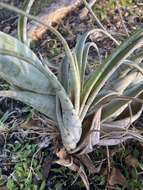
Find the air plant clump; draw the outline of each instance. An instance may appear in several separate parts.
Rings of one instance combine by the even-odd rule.
[[[54,121],[55,125],[60,133],[60,137],[59,141],[63,146],[57,153],[59,159],[56,163],[67,167],[79,173],[87,189],[89,189],[89,183],[83,165],[84,165],[94,173],[96,169],[92,163],[88,154],[96,149],[96,145],[104,146],[117,145],[129,139],[135,139],[143,142],[143,138],[140,131],[136,129],[131,124],[138,119],[142,112],[143,108],[143,62],[142,64],[143,54],[142,50],[135,51],[143,46],[143,30],[142,28],[135,32],[131,37],[120,44],[104,29],[94,29],[83,34],[77,41],[75,48],[70,49],[66,41],[63,37],[56,29],[51,26],[46,25],[35,17],[29,14],[30,9],[34,1],[27,1],[25,11],[20,10],[12,6],[0,3],[1,7],[6,8],[21,15],[19,19],[18,30],[18,39],[14,38],[7,34],[0,32],[0,78],[4,80],[10,84],[10,90],[0,90],[0,96],[13,98],[21,101],[39,111],[47,116],[51,122]],[[61,42],[65,50],[65,57],[63,62],[59,67],[57,77],[51,70],[49,62],[43,59],[39,59],[37,55],[30,49],[30,44],[27,35],[26,28],[27,18],[32,19],[37,22],[44,25],[49,30],[54,33]],[[108,59],[101,61],[98,46],[94,43],[87,40],[89,36],[94,33],[101,33],[108,37],[116,43],[117,48]],[[87,78],[85,73],[88,60],[89,51],[91,47],[95,48],[99,56],[99,64],[97,64],[93,73]],[[87,159],[89,162],[83,162]]]

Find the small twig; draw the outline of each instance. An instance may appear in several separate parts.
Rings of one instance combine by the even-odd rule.
[[[120,16],[121,23],[124,29],[127,36],[128,38],[130,36],[127,28],[124,22],[124,21],[121,11],[119,1],[117,0],[116,2],[117,8],[119,12],[119,18]]]
[[[11,20],[16,19],[18,18],[17,14],[16,16],[13,16],[6,19],[1,22],[1,24],[5,24],[6,22],[10,22]]]
[[[75,178],[71,184],[71,186],[76,183],[77,179],[80,177],[81,169],[82,166],[80,165],[79,169],[75,177]]]
[[[81,20],[85,18],[87,15],[89,11],[86,7],[84,8],[83,9],[80,14],[80,18]],[[90,8],[92,8],[96,1],[97,0],[90,0],[89,3]]]
[[[89,5],[89,2],[88,4],[86,0],[82,0],[84,4],[87,9],[91,14],[95,20],[97,24],[98,27],[106,31],[106,29],[102,24],[98,18],[93,11]]]
[[[108,172],[110,173],[111,168],[110,159],[110,155],[108,146],[106,146],[107,157],[108,167]]]
[[[133,111],[130,103],[128,104],[130,117],[130,121],[129,125],[131,125],[127,127],[128,130],[130,126],[133,126],[132,120],[133,116]]]
[[[7,180],[8,182],[8,179],[12,178],[13,180],[17,182],[17,180],[14,174],[15,174],[16,171],[15,170],[8,176]]]
[[[28,176],[26,180],[27,183],[29,179],[32,172],[33,170],[34,172],[33,166],[32,168],[33,162],[34,160],[36,155],[38,154],[41,149],[41,148],[42,147],[38,148],[36,152],[34,154],[32,158],[29,171]]]

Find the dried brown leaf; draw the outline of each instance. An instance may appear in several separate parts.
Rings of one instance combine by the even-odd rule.
[[[121,185],[125,184],[126,180],[126,179],[118,168],[113,167],[112,169],[109,177],[108,180],[109,185],[113,186],[119,184],[117,185]]]
[[[79,155],[78,157],[83,164],[84,165],[85,165],[91,175],[92,174],[99,173],[102,165],[102,161],[101,164],[96,168],[94,164],[89,156],[90,155],[85,154],[83,155]]]
[[[67,153],[65,149],[63,148],[62,148],[58,151],[57,151],[56,155],[58,156],[60,160],[65,160],[67,157]]]
[[[64,150],[66,149],[61,149],[58,153],[57,151],[57,155],[60,159],[54,162],[62,166],[64,166],[68,168],[73,171],[77,172],[77,173],[81,178],[86,188],[86,190],[90,190],[89,183],[87,176],[84,170],[84,168],[78,159],[74,158],[71,156],[67,155],[66,151]]]
[[[132,155],[128,155],[125,159],[125,164],[126,162],[127,166],[131,166],[135,168],[137,168],[140,164],[138,160],[134,157]]]
[[[51,167],[52,163],[52,160],[45,160],[42,166],[43,174],[45,178],[48,178]]]
[[[6,186],[2,186],[4,187],[0,187],[0,190],[8,190]]]
[[[98,144],[100,139],[100,134],[101,118],[101,114],[102,108],[98,108],[100,109],[97,111],[92,119],[92,123],[90,125],[89,129],[85,130],[82,135],[81,139],[82,139],[78,146],[77,147],[77,148],[70,152],[73,153],[77,153],[77,151],[79,155],[82,155],[87,154],[93,151],[94,147],[94,146]],[[88,123],[90,121],[87,121],[87,125]]]
[[[31,120],[27,121],[21,124],[21,128],[28,129],[30,129],[34,127],[40,126],[40,124],[38,120],[34,121],[36,120]]]

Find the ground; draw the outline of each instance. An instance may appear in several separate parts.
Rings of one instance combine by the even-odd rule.
[[[52,144],[48,141],[46,133],[46,117],[36,112],[36,111],[20,102],[5,98],[1,98],[0,101],[0,163],[0,188],[12,190],[62,190],[67,189],[76,190],[85,189],[78,175],[65,168],[52,163],[51,161],[56,160],[53,150]],[[103,163],[97,175],[88,174],[91,186],[91,190],[113,189],[120,190],[143,190],[143,144],[138,142],[132,141],[133,142],[128,142],[116,147],[105,148],[101,147],[96,147],[95,151],[90,155],[96,166],[98,167]],[[143,1],[123,0],[117,5],[114,0],[98,0],[93,8],[94,11],[104,26],[115,34],[116,38],[121,41],[126,38],[135,30],[143,25]],[[76,39],[84,32],[97,26],[92,16],[88,15],[84,18],[80,19],[80,14],[82,10],[82,5],[81,7],[69,14],[59,25],[55,26],[67,40],[71,48],[74,47]],[[39,53],[53,63],[55,67],[62,62],[64,53],[61,45],[52,33],[46,32],[39,41],[33,43],[33,48],[35,52]],[[17,15],[7,11],[0,9],[0,30],[10,34],[15,35],[15,30],[17,26]],[[105,38],[99,38],[97,42],[99,46],[102,57],[106,57],[114,48],[114,44],[109,40]],[[87,74],[94,70],[94,66],[97,56],[94,51],[91,50],[90,55],[90,63],[88,67]],[[22,1],[15,0],[11,1],[6,1],[12,3],[17,6],[22,7]],[[39,12],[39,3],[37,2],[32,11],[33,15]],[[7,89],[8,87],[5,81],[0,80],[0,89]],[[142,117],[135,123],[139,128],[143,127],[143,120]],[[36,123],[39,127],[38,129],[31,129],[31,120]],[[46,1],[42,0],[41,7],[44,7],[47,2],[51,4],[51,1]],[[94,41],[94,35],[90,37]],[[29,124],[25,124],[26,120]]]

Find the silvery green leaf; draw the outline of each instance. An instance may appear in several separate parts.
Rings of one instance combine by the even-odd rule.
[[[82,94],[81,95],[82,103],[81,108],[82,106],[82,110],[80,110],[80,117],[81,121],[83,120],[85,116],[93,102],[95,98],[101,89],[103,88],[107,81],[114,73],[123,63],[125,59],[126,59],[137,49],[142,46],[143,40],[143,29],[140,29],[133,35],[122,44],[111,56],[104,64],[99,65],[92,76],[90,77],[86,83]],[[86,105],[85,107],[83,106]]]
[[[104,30],[100,29],[93,29],[83,34],[79,39],[76,45],[75,50],[76,55],[79,66],[79,69],[82,65],[82,62],[84,50],[86,41],[89,36],[94,33],[101,33],[105,35],[115,42],[115,43],[119,45],[119,44],[109,33]]]
[[[113,121],[108,122],[108,121],[103,123],[102,126],[103,127],[109,127],[107,128],[111,127],[111,128],[113,127],[121,129],[125,129],[129,127],[132,123],[138,119],[142,113],[143,109],[143,108],[142,104],[135,102],[130,105],[131,110],[131,114],[130,111],[129,107],[128,109],[127,107],[125,111],[124,111]]]
[[[56,112],[55,96],[45,95],[34,93],[27,91],[23,91],[18,90],[14,91],[0,91],[0,96],[9,97],[19,101],[23,102],[28,105],[32,107],[40,112],[44,114],[55,121],[57,121]]]
[[[70,70],[69,64],[67,56],[65,56],[62,64],[61,65],[61,69],[60,76],[61,84],[62,84],[64,88],[67,93],[68,95],[69,93],[69,82],[70,78],[69,80],[70,76],[70,73],[71,75]]]
[[[39,93],[44,94],[54,93],[54,91],[52,90],[50,81],[37,69],[33,65],[21,60],[11,56],[8,56],[0,55],[0,78],[1,78],[8,82],[9,84],[14,85],[22,89],[28,90],[30,91]]]
[[[106,121],[110,119],[113,120],[111,119],[115,118],[122,113],[124,109],[128,106],[128,103],[132,100],[124,100],[120,99],[122,100],[114,100],[110,103],[105,106],[104,106],[102,114],[102,122]],[[136,97],[140,95],[141,93],[142,95],[143,89],[143,82],[141,81],[131,88],[128,89],[124,91],[123,95],[131,97]]]
[[[136,75],[134,82],[133,80],[132,82],[127,88],[126,90],[128,90],[133,87],[139,83],[143,82],[143,76],[139,71]]]
[[[120,94],[122,94],[127,87],[135,80],[138,73],[139,72],[132,72],[132,71],[128,73],[127,72],[126,76],[123,77],[119,79],[117,77],[117,81],[116,79],[113,83],[112,82],[110,86],[108,86],[108,89],[119,93]]]
[[[31,19],[40,24],[41,24],[51,31],[52,33],[56,35],[56,36],[60,41],[63,45],[64,48],[70,64],[73,78],[74,85],[74,89],[75,105],[74,105],[77,112],[77,113],[79,112],[80,98],[80,87],[79,74],[79,70],[77,66],[77,64],[71,50],[70,49],[67,42],[66,41],[62,35],[53,27],[49,25],[48,25],[41,21],[36,17],[29,14],[24,11],[19,9],[16,7],[6,4],[2,2],[0,2],[0,6],[7,9],[15,12],[21,15],[25,16],[30,19]],[[39,67],[39,64],[38,65]]]
[[[18,23],[18,36],[20,41],[28,45],[27,30],[27,20],[28,20],[26,16],[21,15],[19,18]],[[23,4],[24,4],[23,6],[23,10],[27,13],[29,13],[32,6],[35,0],[25,0]]]
[[[78,117],[74,108],[68,105],[69,104],[67,100],[67,97],[66,99],[61,96],[63,95],[59,96],[59,101],[61,109],[61,118],[62,124],[61,126],[59,122],[59,126],[61,131],[61,136],[63,140],[63,142],[65,146],[68,151],[72,150],[76,148],[78,142],[79,142],[81,135],[82,132],[81,123]]]
[[[74,108],[72,103],[67,94],[65,90],[57,78],[53,73],[47,66],[48,65],[43,65],[43,72],[47,77],[50,81],[53,88],[56,94],[58,103],[57,109],[58,107],[57,114],[57,115],[59,115],[60,120],[59,124],[59,128],[61,131],[61,135],[63,140],[64,138],[65,146],[68,150],[70,149],[74,149],[79,141],[81,136],[82,130],[82,125],[77,113]],[[61,114],[58,114],[58,111],[60,108],[61,110]],[[73,140],[69,141],[72,143],[70,144],[68,143],[70,138]]]
[[[105,138],[101,139],[99,143],[97,144],[100,146],[111,146],[120,144],[124,142],[129,139],[133,139],[133,137],[128,135],[129,136],[121,137],[116,137],[112,138],[114,137],[109,138]]]
[[[94,146],[98,144],[100,140],[100,135],[101,119],[101,112],[102,108],[99,108],[97,112],[94,114],[91,125],[88,128],[86,125],[85,129],[86,127],[85,131],[83,127],[83,129],[81,138],[79,143],[77,147],[72,151],[71,152],[71,153],[75,153],[80,155],[89,153],[93,151],[94,150]]]
[[[3,50],[12,51],[14,53],[18,54],[20,56],[28,58],[31,62],[35,63],[35,67],[36,65],[37,67],[41,65],[41,61],[40,60],[32,50],[27,46],[15,38],[10,36],[10,35],[4,33],[0,31],[0,49]]]
[[[86,118],[91,115],[95,113],[98,109],[108,103],[114,99],[119,96],[119,93],[118,93],[114,91],[106,90],[108,91],[104,90],[102,91],[98,94],[94,100],[94,101],[88,112],[86,116]]]
[[[99,141],[98,145],[103,146],[111,146],[120,144],[124,142],[129,139],[132,139],[137,140],[141,142],[143,142],[143,137],[140,133],[139,131],[135,130],[122,130],[115,127],[107,127],[103,129],[107,129],[103,132],[105,132],[102,136],[101,134],[100,143]],[[103,130],[102,128],[101,130]]]
[[[61,105],[60,104],[59,98],[57,96],[56,98],[56,109],[57,119],[59,127],[61,134],[62,142],[65,148],[69,151],[73,149],[75,149],[76,146],[78,141],[79,141],[79,134],[78,130],[80,129],[76,128],[72,127],[72,128],[67,126],[65,122],[64,123],[65,118],[63,118]],[[77,140],[76,138],[77,135]],[[75,130],[75,134],[74,132]]]
[[[80,68],[81,82],[81,86],[83,87],[85,77],[85,73],[88,59],[89,53],[90,48],[93,47],[96,51],[98,55],[100,65],[101,63],[101,56],[99,50],[99,49],[95,43],[91,42],[87,42],[85,45],[83,52],[82,64]]]

